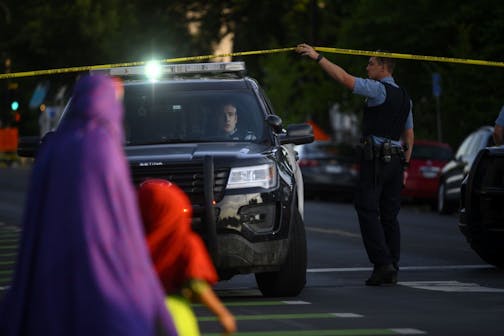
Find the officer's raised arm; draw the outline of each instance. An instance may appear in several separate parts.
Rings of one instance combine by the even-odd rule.
[[[349,89],[353,90],[355,85],[355,77],[348,73],[341,67],[333,63],[316,51],[310,45],[304,44],[299,44],[296,48],[296,52],[297,52],[314,60],[321,66],[323,70],[327,72],[332,78],[338,81]]]

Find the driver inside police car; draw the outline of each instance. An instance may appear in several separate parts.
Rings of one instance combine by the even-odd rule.
[[[221,130],[225,136],[235,140],[240,138],[237,127],[238,120],[238,116],[237,109],[235,105],[231,103],[225,103],[222,107],[219,117],[219,130]]]

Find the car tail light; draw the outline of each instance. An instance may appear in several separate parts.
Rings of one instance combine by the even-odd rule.
[[[300,160],[299,161],[299,166],[302,167],[316,167],[320,165],[320,163],[318,160],[308,159],[302,159]]]

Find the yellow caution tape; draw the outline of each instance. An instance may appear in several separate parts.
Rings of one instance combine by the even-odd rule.
[[[314,49],[321,52],[342,54],[364,56],[376,56],[405,59],[413,60],[454,63],[504,67],[504,62],[454,58],[395,53],[387,52],[369,51],[346,49],[322,47],[314,47]],[[127,67],[145,65],[146,61],[86,66],[63,68],[21,72],[0,74],[0,79],[5,79],[46,75],[76,72],[81,72],[93,70],[107,69],[119,67]],[[265,54],[269,54],[290,51],[294,51],[295,47],[275,49],[237,52],[221,54],[196,56],[166,59],[159,61],[164,63],[187,62],[207,60],[216,58]]]
[[[137,61],[139,62],[134,62],[86,66],[63,68],[21,72],[0,74],[0,80],[5,79],[36,76],[43,75],[48,75],[65,73],[107,69],[121,67],[127,67],[145,65],[148,61]],[[165,63],[185,62],[206,60],[215,58],[252,55],[276,53],[287,51],[292,51],[296,48],[286,48],[265,50],[241,52],[230,53],[214,55],[207,55],[175,58],[160,60],[160,62]]]
[[[366,56],[376,56],[394,58],[408,59],[412,60],[429,61],[438,62],[455,63],[468,64],[490,66],[504,67],[504,62],[467,59],[453,58],[432,56],[428,56],[408,54],[394,53],[388,52],[366,51],[346,49],[333,48],[321,47],[314,47],[318,51],[332,53],[355,55]]]
[[[295,50],[295,47],[290,47],[288,48],[281,48],[277,49],[261,50],[241,52],[228,53],[224,54],[212,55],[197,56],[189,57],[178,58],[168,59],[162,60],[162,62],[172,63],[173,62],[177,62],[198,61],[205,60],[215,58],[229,57],[240,56],[245,56],[263,54],[269,54]]]

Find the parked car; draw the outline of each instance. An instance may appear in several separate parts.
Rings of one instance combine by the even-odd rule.
[[[453,158],[453,150],[449,144],[441,142],[429,140],[415,140],[409,166],[407,170],[408,176],[405,186],[401,193],[402,197],[408,200],[417,200],[426,201],[432,204],[435,209],[439,184],[439,178],[441,173],[441,169]]]
[[[485,126],[478,129],[465,138],[457,150],[454,158],[444,166],[441,172],[438,193],[437,211],[441,214],[447,214],[455,212],[459,208],[460,202],[460,191],[463,180],[469,171],[475,158],[480,150],[486,147],[493,146],[493,127],[489,126]]]
[[[474,251],[485,261],[500,268],[504,268],[504,146],[486,148],[480,151],[473,164],[466,179],[462,182],[461,195],[461,206],[459,214],[459,228]]]
[[[355,159],[355,150],[354,145],[347,143],[337,143],[330,141],[315,141],[311,143],[297,146],[294,148],[298,152],[299,160],[299,164],[303,176],[304,186],[304,191],[306,196],[311,196],[322,193],[329,193],[347,198],[352,196],[358,175],[358,165]]]
[[[124,117],[125,151],[129,164],[133,183],[138,184],[148,178],[159,178],[171,181],[179,186],[188,194],[193,206],[192,228],[201,236],[207,247],[221,279],[226,280],[238,274],[254,274],[259,288],[265,296],[295,296],[304,288],[306,280],[307,258],[306,238],[303,217],[303,183],[293,146],[313,141],[312,127],[307,124],[284,125],[257,81],[245,75],[245,64],[241,62],[171,64],[160,67],[161,76],[155,80],[145,77],[146,66],[105,69],[107,74],[124,78]],[[230,102],[236,107],[237,125],[243,136],[228,136],[219,131],[226,120],[222,107]],[[19,149],[24,155],[34,151],[29,141],[22,141]],[[72,108],[71,99],[66,111]]]

